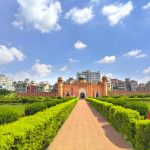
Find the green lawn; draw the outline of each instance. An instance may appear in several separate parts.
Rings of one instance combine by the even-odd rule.
[[[11,110],[15,112],[21,116],[19,117],[23,116],[25,107],[27,104],[0,104],[0,110],[7,109]]]

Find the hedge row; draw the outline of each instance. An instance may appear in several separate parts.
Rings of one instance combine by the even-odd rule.
[[[19,96],[13,95],[15,96],[11,95],[13,96],[9,95],[11,96],[0,96],[0,103],[30,103],[39,102],[50,101],[56,99],[62,99],[61,97],[44,97],[38,96],[40,97],[36,96],[31,96],[33,97],[25,96]],[[65,97],[67,98],[62,98],[66,100],[69,100],[73,98],[71,97]]]
[[[88,98],[87,101],[91,103],[96,109],[99,112],[121,133],[124,137],[126,139],[132,143],[133,147],[135,147],[136,150],[150,150],[150,120],[142,120],[142,118],[137,111],[125,108],[120,106],[116,106],[110,103],[99,101],[95,99],[91,98]]]
[[[150,150],[150,120],[141,120],[137,122],[136,127],[136,149],[139,150]]]
[[[15,121],[20,117],[19,114],[18,114],[15,112],[11,110],[7,109],[5,109],[1,108],[0,111],[0,125],[5,123],[9,123]]]
[[[143,99],[148,98],[150,99],[150,94],[136,94],[138,95],[135,94],[133,95],[117,95],[105,96],[105,97],[109,98],[107,97],[120,98],[145,98]]]
[[[30,104],[26,105],[25,108],[23,115],[24,117],[24,115],[27,116],[32,115],[40,111],[42,111],[46,109],[61,103],[66,102],[66,100],[64,99],[56,99],[58,100],[54,100],[43,102],[37,102]],[[0,108],[0,125],[3,124],[12,122],[17,120],[17,119],[21,117],[18,113],[13,111],[14,110],[10,110],[6,108]]]
[[[78,99],[74,99],[69,101],[50,108],[42,112],[40,112],[34,115],[22,118],[15,122],[2,126],[0,126],[0,148],[1,150],[20,149],[41,150],[43,149],[49,144],[56,134],[58,130],[61,126],[62,124],[68,116],[75,105]]]
[[[61,103],[66,102],[66,100],[61,99],[59,100],[54,100],[46,102],[38,102],[31,104],[27,105],[25,108],[25,114],[26,116],[35,114],[36,113],[40,111],[42,111],[46,109]]]
[[[111,103],[115,105],[117,105],[127,108],[131,109],[136,110],[140,113],[141,116],[145,116],[146,117],[149,111],[149,108],[147,104],[143,102],[130,100],[131,99],[127,99],[115,98],[117,99],[111,98],[98,98],[99,100]]]

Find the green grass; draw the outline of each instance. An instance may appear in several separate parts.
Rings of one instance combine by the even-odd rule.
[[[6,109],[12,110],[12,111],[17,113],[17,115],[18,113],[21,118],[24,114],[25,106],[28,104],[2,104],[4,105],[0,105],[0,110],[8,110]]]

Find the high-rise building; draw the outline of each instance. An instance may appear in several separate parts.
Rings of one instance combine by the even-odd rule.
[[[133,80],[130,81],[131,91],[137,91],[138,87],[138,85],[137,81]]]
[[[29,91],[28,87],[28,83],[24,81],[19,81],[17,82],[13,82],[13,85],[15,89],[15,92],[19,93],[23,93]]]
[[[138,91],[145,91],[146,89],[145,85],[146,87],[146,84],[144,83],[140,83],[138,86]]]
[[[37,86],[37,92],[50,92],[50,84],[47,82],[40,82]]]
[[[150,81],[148,81],[145,86],[146,91],[150,91]]]
[[[11,78],[6,76],[2,74],[0,74],[0,89],[14,90],[13,85],[13,80]]]
[[[125,83],[127,91],[131,91],[131,87],[130,78],[125,78]]]
[[[84,76],[86,81],[86,82],[90,83],[91,82],[98,83],[99,80],[100,82],[100,72],[99,71],[95,72],[91,72],[90,70],[87,70],[80,73],[78,71],[76,75],[77,80],[82,76]]]
[[[116,79],[111,79],[112,91],[115,91],[120,90],[118,91],[122,90],[120,91],[126,91],[127,89],[125,81],[120,80]]]

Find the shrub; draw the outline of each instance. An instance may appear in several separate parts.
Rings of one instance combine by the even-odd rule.
[[[20,117],[19,114],[18,114],[15,112],[11,110],[7,109],[0,108],[0,124],[9,123],[15,121]]]
[[[150,150],[150,120],[140,120],[142,121],[138,121],[136,127],[136,149],[139,150]]]
[[[2,150],[19,149],[23,149],[38,150],[44,149],[45,146],[49,144],[56,134],[58,130],[62,124],[68,116],[75,105],[78,99],[74,99],[67,102],[50,108],[31,116],[21,118],[17,121],[3,126],[0,126],[0,149]]]
[[[46,104],[41,102],[35,102],[37,103],[30,104],[25,107],[25,114],[26,116],[35,114],[36,113],[40,111],[42,111],[47,108]]]
[[[46,110],[45,109],[56,105],[62,103],[66,101],[64,100],[50,100],[52,101],[42,102],[38,102],[31,104],[27,105],[25,108],[25,114],[26,116],[35,114],[36,113],[40,111]]]
[[[142,102],[136,102],[132,101],[134,102],[127,102],[124,106],[124,107],[129,108],[135,110],[137,110],[140,114],[141,116],[145,116],[146,117],[149,111],[149,108],[147,104]]]
[[[100,98],[97,100],[103,101],[114,104],[114,105],[118,105],[123,107],[131,109],[136,110],[140,113],[141,116],[145,116],[146,118],[148,111],[149,113],[149,108],[147,104],[143,102],[138,101],[134,101],[138,99],[130,100],[132,99],[117,98],[118,99],[114,98],[116,99],[112,98]]]
[[[140,119],[141,119],[141,117],[138,112],[134,110],[128,109],[125,108],[120,106],[116,106],[110,103],[100,101],[90,98],[88,98],[87,101],[91,103],[98,111],[99,112],[116,128],[122,135],[134,145],[135,141],[135,136],[136,130],[135,125],[136,127],[136,121]]]
[[[46,110],[45,109],[56,105],[67,101],[65,100],[53,100],[49,101],[43,102],[38,102],[26,105],[19,105],[21,106],[16,108],[11,106],[15,106],[13,105],[9,105],[5,107],[1,107],[0,110],[0,124],[9,123],[15,121],[19,118],[25,115],[28,116],[28,115],[32,115],[40,111]],[[25,107],[22,107],[23,106]]]

